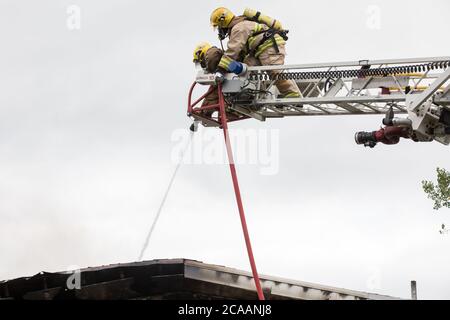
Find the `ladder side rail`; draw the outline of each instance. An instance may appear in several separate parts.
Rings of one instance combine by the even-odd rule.
[[[446,61],[450,61],[450,56],[444,56],[440,57],[429,57],[423,58],[401,59],[372,60],[365,60],[342,62],[317,63],[305,64],[286,65],[278,66],[256,66],[248,67],[248,71],[263,71],[280,70],[303,69],[325,68],[334,67],[359,67],[367,65],[380,65],[385,64],[390,65],[397,64],[395,65],[435,62]]]

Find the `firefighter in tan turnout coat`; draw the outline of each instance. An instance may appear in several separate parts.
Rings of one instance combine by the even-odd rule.
[[[218,66],[223,55],[223,51],[207,42],[202,42],[197,45],[194,50],[193,57],[193,63],[199,63],[203,69],[210,73],[214,73],[218,71]],[[213,86],[209,89],[213,91],[207,96],[206,96],[201,106],[213,105],[218,103],[218,95],[216,89],[215,91]],[[204,111],[203,114],[209,117],[211,112]]]
[[[286,53],[285,48],[286,38],[286,31],[282,29],[281,23],[253,10],[246,9],[243,16],[236,16],[228,9],[222,7],[214,10],[211,15],[210,19],[212,26],[219,28],[219,37],[222,39],[229,35],[227,49],[222,56],[218,67],[228,72],[230,63],[234,61],[242,61],[249,66],[261,65],[265,66],[270,65],[283,65]],[[282,98],[302,97],[300,91],[296,84],[293,80],[278,80],[275,84],[280,92]]]

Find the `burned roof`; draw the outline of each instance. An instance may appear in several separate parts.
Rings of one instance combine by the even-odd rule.
[[[31,277],[26,277],[0,282],[0,299],[25,300],[79,299],[86,300],[159,299],[204,299],[208,300],[221,299],[253,299],[257,298],[251,273],[244,271],[217,265],[206,264],[198,261],[183,259],[164,259],[87,268],[71,272],[41,272]],[[261,275],[261,281],[266,299],[279,300],[383,300],[399,299],[394,297],[332,287],[305,282]],[[76,280],[77,275],[79,281],[78,286]]]

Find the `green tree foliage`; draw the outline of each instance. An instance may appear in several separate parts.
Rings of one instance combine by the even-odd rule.
[[[422,186],[424,191],[430,199],[434,201],[434,209],[437,210],[443,207],[450,208],[450,172],[446,171],[445,169],[437,168],[437,182],[436,184],[430,181],[422,181]]]

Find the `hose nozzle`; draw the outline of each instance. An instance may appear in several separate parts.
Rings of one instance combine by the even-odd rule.
[[[358,144],[362,144],[366,147],[370,147],[371,148],[375,147],[378,141],[377,140],[374,133],[376,132],[367,132],[361,131],[355,133],[355,142]]]
[[[198,128],[198,121],[194,121],[191,125],[189,129],[191,132],[197,132]]]

